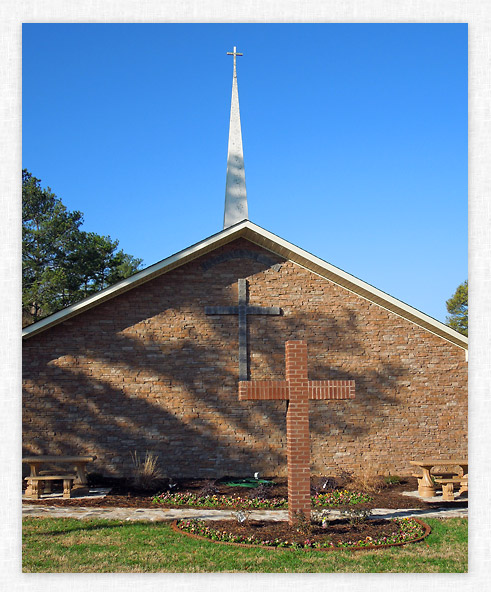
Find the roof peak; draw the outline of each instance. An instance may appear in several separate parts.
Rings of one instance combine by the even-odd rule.
[[[468,345],[468,338],[437,320],[342,270],[326,262],[251,222],[246,219],[232,227],[222,230],[215,234],[117,283],[23,329],[23,338],[26,339],[140,285],[214,250],[238,238],[243,238],[310,271],[415,324],[467,351]]]
[[[229,227],[243,220],[248,219],[248,212],[244,162],[240,118],[237,77],[236,68],[236,57],[244,55],[236,51],[235,45],[233,52],[227,52],[227,55],[233,55],[234,60],[233,69],[233,77],[228,146],[227,166],[225,200],[224,219],[224,229]]]

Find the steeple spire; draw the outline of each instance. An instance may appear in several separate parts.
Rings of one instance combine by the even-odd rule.
[[[224,220],[224,229],[248,218],[248,213],[243,152],[240,119],[237,78],[236,69],[236,56],[241,56],[244,54],[236,52],[236,46],[232,52],[227,52],[227,55],[233,55],[234,61],[229,135],[227,165],[226,186]]]

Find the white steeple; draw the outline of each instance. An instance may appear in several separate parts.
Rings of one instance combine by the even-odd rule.
[[[243,220],[248,219],[248,213],[242,141],[238,94],[238,90],[236,70],[236,56],[241,56],[244,54],[236,52],[236,46],[233,52],[227,52],[227,55],[233,55],[234,61],[229,136],[227,165],[226,186],[224,221],[224,229],[229,227]]]

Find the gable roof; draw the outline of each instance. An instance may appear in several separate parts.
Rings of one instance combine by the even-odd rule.
[[[22,338],[26,339],[44,331],[51,327],[172,270],[239,238],[244,238],[269,251],[295,263],[320,276],[382,307],[464,349],[468,349],[468,338],[442,323],[359,279],[324,261],[247,220],[244,220],[141,271],[111,286],[37,322],[23,329]]]

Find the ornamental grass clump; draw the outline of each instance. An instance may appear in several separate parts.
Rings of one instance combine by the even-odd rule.
[[[144,461],[142,461],[136,451],[131,454],[133,465],[132,485],[138,490],[145,491],[154,491],[160,487],[164,477],[158,465],[158,456],[151,452],[146,452]]]
[[[379,493],[388,486],[386,481],[383,476],[379,474],[371,467],[367,467],[365,470],[359,473],[349,473],[349,478],[345,488],[352,490],[359,490],[371,493]]]

